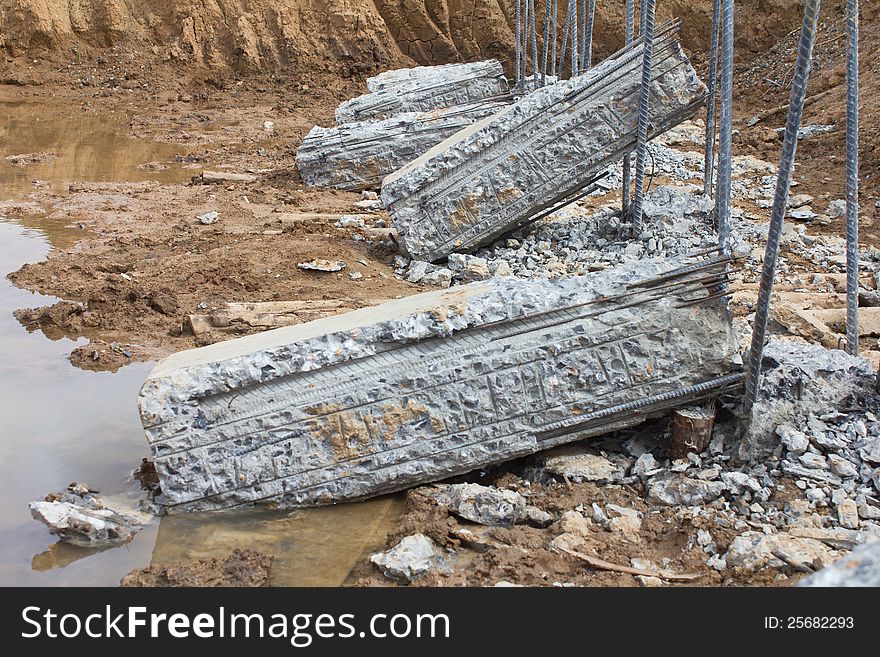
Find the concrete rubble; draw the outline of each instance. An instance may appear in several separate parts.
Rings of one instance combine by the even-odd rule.
[[[694,280],[720,271],[724,262],[703,257],[703,261],[646,261],[584,276],[548,281],[498,278],[445,291],[431,292],[344,314],[173,355],[155,368],[140,392],[139,407],[170,513],[270,502],[287,506],[332,503],[407,488],[640,422],[682,403],[711,396],[742,383],[735,338],[725,306]],[[663,283],[662,295],[651,290],[658,276]]]
[[[368,93],[342,103],[336,110],[336,121],[339,125],[370,120],[379,120],[407,112],[424,112],[503,97],[509,93],[509,86],[502,66],[496,59],[479,62],[425,67],[386,72],[367,80]]]
[[[387,578],[404,582],[411,582],[431,573],[438,572],[448,572],[450,568],[448,561],[442,550],[428,537],[423,534],[416,534],[405,537],[394,547],[388,551],[372,555],[370,561],[380,569]]]
[[[638,123],[637,106],[633,99],[638,90],[642,47],[637,45],[625,50],[582,75],[532,92],[510,107],[459,132],[384,180],[381,196],[399,233],[401,242],[412,258],[432,262],[457,251],[470,251],[523,224],[574,195],[599,178],[605,169],[634,148]],[[700,110],[706,91],[671,32],[659,37],[653,73],[651,134],[655,136],[686,120]]]
[[[880,587],[880,541],[857,547],[852,553],[818,572],[800,581],[797,585],[808,587]]]
[[[492,115],[507,105],[507,100],[481,100],[483,101],[422,112],[406,112],[383,119],[346,123],[330,128],[316,126],[308,133],[297,152],[297,168],[304,183],[311,186],[356,191],[379,188],[384,178],[455,133],[479,120]]]
[[[49,494],[44,499],[31,502],[29,506],[33,517],[47,525],[52,533],[57,535],[63,541],[82,547],[99,547],[128,543],[142,527],[143,523],[133,514],[123,513],[108,506],[94,492],[90,491],[87,484],[71,483],[67,490]]]

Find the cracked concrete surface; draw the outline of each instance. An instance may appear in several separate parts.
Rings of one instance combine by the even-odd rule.
[[[384,120],[348,123],[332,128],[314,127],[305,138],[297,153],[297,168],[303,181],[310,186],[357,191],[380,188],[383,179],[445,139],[477,121],[503,109],[507,102],[481,102],[418,113],[403,113]]]
[[[635,146],[638,121],[636,95],[640,86],[641,45],[623,50],[583,75],[537,90],[506,109],[457,133],[382,181],[382,199],[399,232],[401,242],[413,258],[433,262],[455,251],[469,251],[528,222],[532,218],[581,190]],[[653,75],[650,134],[656,136],[694,115],[701,108],[706,91],[674,36],[668,34],[658,39]]]
[[[586,276],[550,281],[528,281],[504,278],[401,299],[383,305],[176,354],[158,365],[143,386],[139,399],[140,412],[170,512],[202,510],[270,502],[285,507],[331,503],[390,492],[637,423],[685,400],[711,395],[740,381],[736,342],[727,308],[716,300],[702,301],[710,294],[686,273],[673,274],[675,284],[659,296],[643,283],[675,266],[670,261],[646,261]]]

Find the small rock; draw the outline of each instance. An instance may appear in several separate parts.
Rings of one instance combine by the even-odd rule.
[[[847,208],[846,201],[842,199],[838,199],[830,202],[827,207],[826,214],[833,219],[845,217]]]
[[[562,515],[558,523],[559,528],[563,534],[572,534],[576,536],[585,536],[591,533],[593,528],[591,520],[585,517],[580,513],[576,511],[568,511]]]
[[[115,510],[109,507],[95,494],[91,492],[86,484],[71,483],[66,491],[48,494],[43,500],[31,502],[29,506],[33,517],[49,526],[51,532],[64,541],[82,547],[92,547],[113,545],[129,542],[144,524],[132,515]]]
[[[452,271],[447,268],[434,266],[432,270],[430,270],[423,276],[421,281],[422,283],[438,287],[449,287],[451,283],[453,275]]]
[[[608,517],[600,506],[596,503],[592,503],[591,508],[592,514],[592,518],[598,523],[604,527],[609,521]]]
[[[858,505],[858,513],[861,519],[876,520],[880,519],[880,508],[870,505],[866,502],[863,502]]]
[[[799,456],[800,462],[806,467],[811,469],[822,470],[828,469],[828,462],[824,456],[808,452]]]
[[[404,538],[393,548],[385,552],[374,554],[370,557],[370,561],[378,567],[386,577],[400,581],[411,582],[429,573],[435,572],[444,573],[451,572],[451,568],[441,552],[439,547],[428,537],[423,534],[414,534]]]
[[[741,568],[747,571],[754,571],[768,565],[776,567],[794,563],[810,567],[815,563],[830,563],[833,558],[833,553],[827,546],[815,539],[794,537],[787,534],[769,535],[761,532],[749,531],[734,538],[724,558],[728,566]],[[778,558],[777,553],[786,557],[784,561]]]
[[[605,457],[587,451],[584,447],[576,445],[555,449],[543,455],[540,459],[543,468],[550,473],[576,483],[602,481],[610,481],[620,474],[619,469]]]
[[[321,259],[317,259],[306,262],[300,263],[296,266],[302,270],[307,270],[325,272],[337,272],[345,269],[346,265],[345,261],[333,261]]]
[[[661,587],[665,585],[662,580],[656,577],[652,576],[645,576],[637,575],[635,577],[642,587]]]
[[[551,514],[539,508],[532,505],[528,505],[525,510],[525,520],[530,525],[541,528],[549,526],[554,521],[554,516]]]
[[[642,526],[642,520],[636,515],[622,515],[610,519],[607,526],[610,531],[620,533],[632,539],[638,539]]]
[[[217,222],[219,218],[219,212],[215,211],[211,211],[200,215],[197,217],[198,221],[203,225],[209,225],[213,224]]]
[[[637,458],[631,470],[631,475],[643,478],[655,472],[660,469],[660,465],[650,452],[646,452]]]
[[[776,434],[780,437],[783,444],[787,450],[796,454],[803,454],[809,446],[809,440],[805,433],[799,431],[792,426],[783,424],[776,427]]]
[[[463,283],[467,283],[485,280],[492,277],[488,267],[488,262],[486,259],[470,255],[453,253],[449,256],[447,265],[458,277]]]
[[[841,526],[848,529],[858,529],[860,523],[858,509],[856,502],[851,499],[845,499],[837,506],[838,521]]]
[[[857,476],[858,472],[854,464],[848,460],[836,454],[828,454],[828,461],[832,472],[844,479],[853,478]]]
[[[527,502],[523,496],[514,491],[475,484],[464,483],[449,485],[437,496],[439,502],[446,505],[453,514],[479,524],[491,526],[510,526],[527,518]]]
[[[717,571],[724,571],[727,567],[727,563],[725,558],[721,556],[716,554],[709,557],[706,563],[708,567],[712,568]]]
[[[722,481],[730,490],[735,495],[741,495],[746,491],[757,492],[761,490],[762,486],[756,479],[743,472],[724,472],[720,475]]]
[[[681,474],[674,473],[655,476],[648,484],[648,500],[654,503],[670,506],[696,506],[710,502],[720,497],[726,487],[722,482],[693,479]]]
[[[335,226],[342,228],[365,228],[365,222],[363,217],[359,215],[341,215]]]

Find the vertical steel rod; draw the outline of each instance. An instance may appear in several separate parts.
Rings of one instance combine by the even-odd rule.
[[[727,252],[729,240],[729,227],[731,204],[733,109],[733,65],[734,43],[734,0],[722,0],[720,16],[721,38],[721,66],[720,131],[718,165],[718,175],[716,195],[716,224],[721,252]]]
[[[564,73],[565,60],[567,52],[568,42],[570,37],[571,27],[571,20],[572,4],[575,0],[568,0],[568,5],[566,11],[565,19],[563,25],[563,33],[558,66],[558,75],[561,77]]]
[[[587,22],[587,10],[588,0],[581,0],[580,15],[580,29],[581,27],[579,42],[581,46],[579,62],[579,70],[584,71],[586,38],[587,36],[586,30]]]
[[[748,418],[758,395],[762,355],[769,316],[770,300],[784,219],[791,182],[798,137],[806,94],[820,4],[820,0],[806,0],[795,71],[780,163],[759,290],[757,308],[748,360],[744,406]]]
[[[708,90],[706,121],[704,172],[704,196],[711,196],[714,179],[714,149],[716,138],[716,102],[718,58],[721,0],[713,0],[712,29],[709,54]]]
[[[647,22],[648,0],[641,0],[639,32],[640,37],[644,36],[645,32],[645,27]]]
[[[847,87],[846,150],[846,244],[847,266],[847,319],[846,324],[847,352],[852,355],[858,355],[859,321],[858,296],[858,224],[859,202],[859,154],[858,150],[859,134],[859,52],[859,11],[858,0],[847,0],[846,13],[847,47],[848,52],[846,73]]]
[[[572,10],[571,9],[572,18],[571,29],[572,33],[571,38],[571,44],[572,48],[571,55],[571,76],[573,77],[577,75],[579,71],[579,63],[578,22],[578,0],[571,0]]]
[[[627,152],[624,157],[623,163],[622,184],[622,207],[624,218],[628,213],[630,204],[631,170],[631,153]],[[625,42],[627,46],[631,45],[634,39],[635,19],[635,0],[626,0],[625,21]]]
[[[558,7],[558,0],[553,0],[552,27],[551,26],[552,42],[551,64],[552,70],[551,75],[555,78],[557,75],[557,64],[556,64],[558,36],[558,25],[557,21]]]
[[[583,45],[582,70],[587,71],[592,67],[592,50],[594,23],[595,18],[596,0],[589,0],[589,8],[586,17],[586,24]]]
[[[522,5],[524,0],[516,0],[516,29],[515,33],[516,43],[515,50],[516,86],[519,87],[521,81],[522,35]]]
[[[655,0],[645,0],[647,7],[645,15],[643,46],[642,77],[640,95],[635,180],[635,187],[632,212],[632,233],[636,236],[641,235],[645,172],[647,155],[650,114],[650,94],[652,82],[654,28],[655,8]]]
[[[539,62],[537,40],[535,0],[529,0],[530,10],[530,26],[532,57],[532,73],[533,77],[532,84],[532,89],[537,88],[539,76],[538,73]]]
[[[529,53],[530,16],[529,9],[530,0],[523,0],[523,31],[522,35],[523,47],[523,53],[521,61],[522,72],[521,77],[524,90],[527,90],[526,80],[527,76],[528,59]]]
[[[545,86],[547,81],[548,63],[548,59],[550,47],[551,7],[551,0],[546,0],[543,35],[543,47],[541,67],[541,87]]]

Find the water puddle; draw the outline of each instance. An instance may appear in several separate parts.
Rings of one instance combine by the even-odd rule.
[[[68,248],[83,234],[37,215],[13,221],[0,216],[0,506],[0,585],[115,585],[131,569],[192,558],[226,555],[236,547],[256,549],[275,556],[270,582],[276,585],[342,585],[349,582],[352,566],[379,547],[403,507],[399,496],[352,504],[287,512],[260,510],[161,518],[144,529],[126,546],[102,550],[79,548],[57,542],[44,526],[30,517],[27,503],[74,481],[83,481],[109,498],[133,506],[142,494],[129,473],[148,453],[136,409],[136,395],[153,364],[131,364],[114,373],[86,371],[74,368],[66,358],[79,342],[63,338],[52,341],[39,332],[29,334],[12,315],[14,309],[47,305],[57,300],[15,288],[4,276],[26,263],[42,260],[52,247]],[[49,112],[44,104],[0,102],[4,118],[0,123],[0,201],[19,199],[34,190],[32,179],[46,180],[61,194],[72,181],[98,182],[153,180],[166,183],[187,181],[193,173],[177,165],[157,172],[137,169],[143,162],[172,160],[181,147],[126,138],[124,117],[101,117],[78,110]],[[58,159],[17,168],[6,163],[5,155],[54,151]]]
[[[79,108],[38,101],[0,102],[0,111],[5,118],[0,125],[0,186],[4,199],[33,192],[35,180],[49,184],[55,193],[66,193],[70,182],[132,182],[155,181],[162,183],[188,182],[197,171],[187,168],[186,163],[177,161],[188,154],[188,149],[177,144],[143,141],[127,137],[128,126],[126,117],[116,114],[99,114]],[[5,158],[28,154],[47,156],[46,160],[28,164],[15,165]],[[158,163],[158,168],[138,168],[149,163]]]

